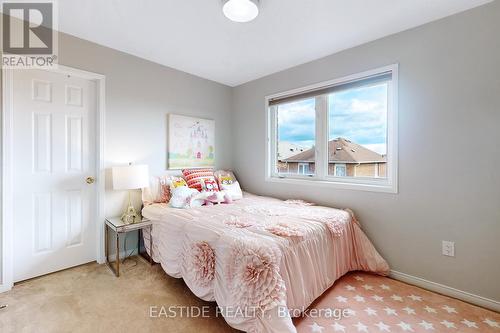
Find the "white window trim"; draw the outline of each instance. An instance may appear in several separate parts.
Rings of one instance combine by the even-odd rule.
[[[387,66],[304,87],[271,95],[265,97],[266,134],[265,181],[277,183],[318,186],[338,189],[357,190],[398,194],[398,83],[398,63]],[[323,158],[327,156],[327,144],[328,122],[316,121],[316,159],[315,176],[291,175],[278,174],[274,170],[277,161],[276,128],[276,114],[277,106],[269,106],[269,100],[302,93],[320,88],[373,76],[387,71],[392,71],[392,80],[390,84],[388,99],[388,111],[387,134],[388,141],[387,152],[387,178],[352,178],[328,176],[328,161]],[[321,114],[326,108],[318,107],[319,103],[327,103],[325,96],[317,96],[316,101],[316,119],[329,119],[326,115]]]

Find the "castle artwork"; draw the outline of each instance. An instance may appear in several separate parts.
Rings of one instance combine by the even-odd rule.
[[[176,169],[204,167],[213,167],[215,163],[215,153],[214,149],[215,137],[215,121],[178,115],[168,114],[168,150],[167,157],[169,169]]]

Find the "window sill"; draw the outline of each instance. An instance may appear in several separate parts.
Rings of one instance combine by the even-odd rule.
[[[286,184],[300,185],[313,186],[325,187],[334,189],[349,190],[356,190],[372,192],[380,192],[384,193],[397,194],[398,192],[397,184],[378,183],[376,182],[369,183],[363,182],[339,181],[335,181],[312,179],[305,179],[285,177],[267,176],[265,180],[267,182]]]

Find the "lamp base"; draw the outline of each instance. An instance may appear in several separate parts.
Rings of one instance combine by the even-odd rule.
[[[138,218],[139,216],[136,211],[134,207],[131,204],[126,210],[121,217],[121,219],[123,222],[128,224],[138,222]]]

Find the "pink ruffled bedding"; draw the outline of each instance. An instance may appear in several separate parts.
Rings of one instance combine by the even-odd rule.
[[[349,271],[360,270],[386,275],[390,268],[372,245],[349,210],[342,210],[310,205],[300,201],[285,201],[245,194],[244,198],[232,204],[185,209],[168,208],[164,203],[151,205],[143,208],[143,215],[154,221],[152,230],[153,244],[153,259],[161,264],[166,273],[177,278],[183,278],[192,292],[203,300],[216,301],[229,325],[237,329],[248,332],[296,332],[288,311],[294,314],[304,310],[339,278]],[[149,234],[145,233],[144,238],[149,238]]]

